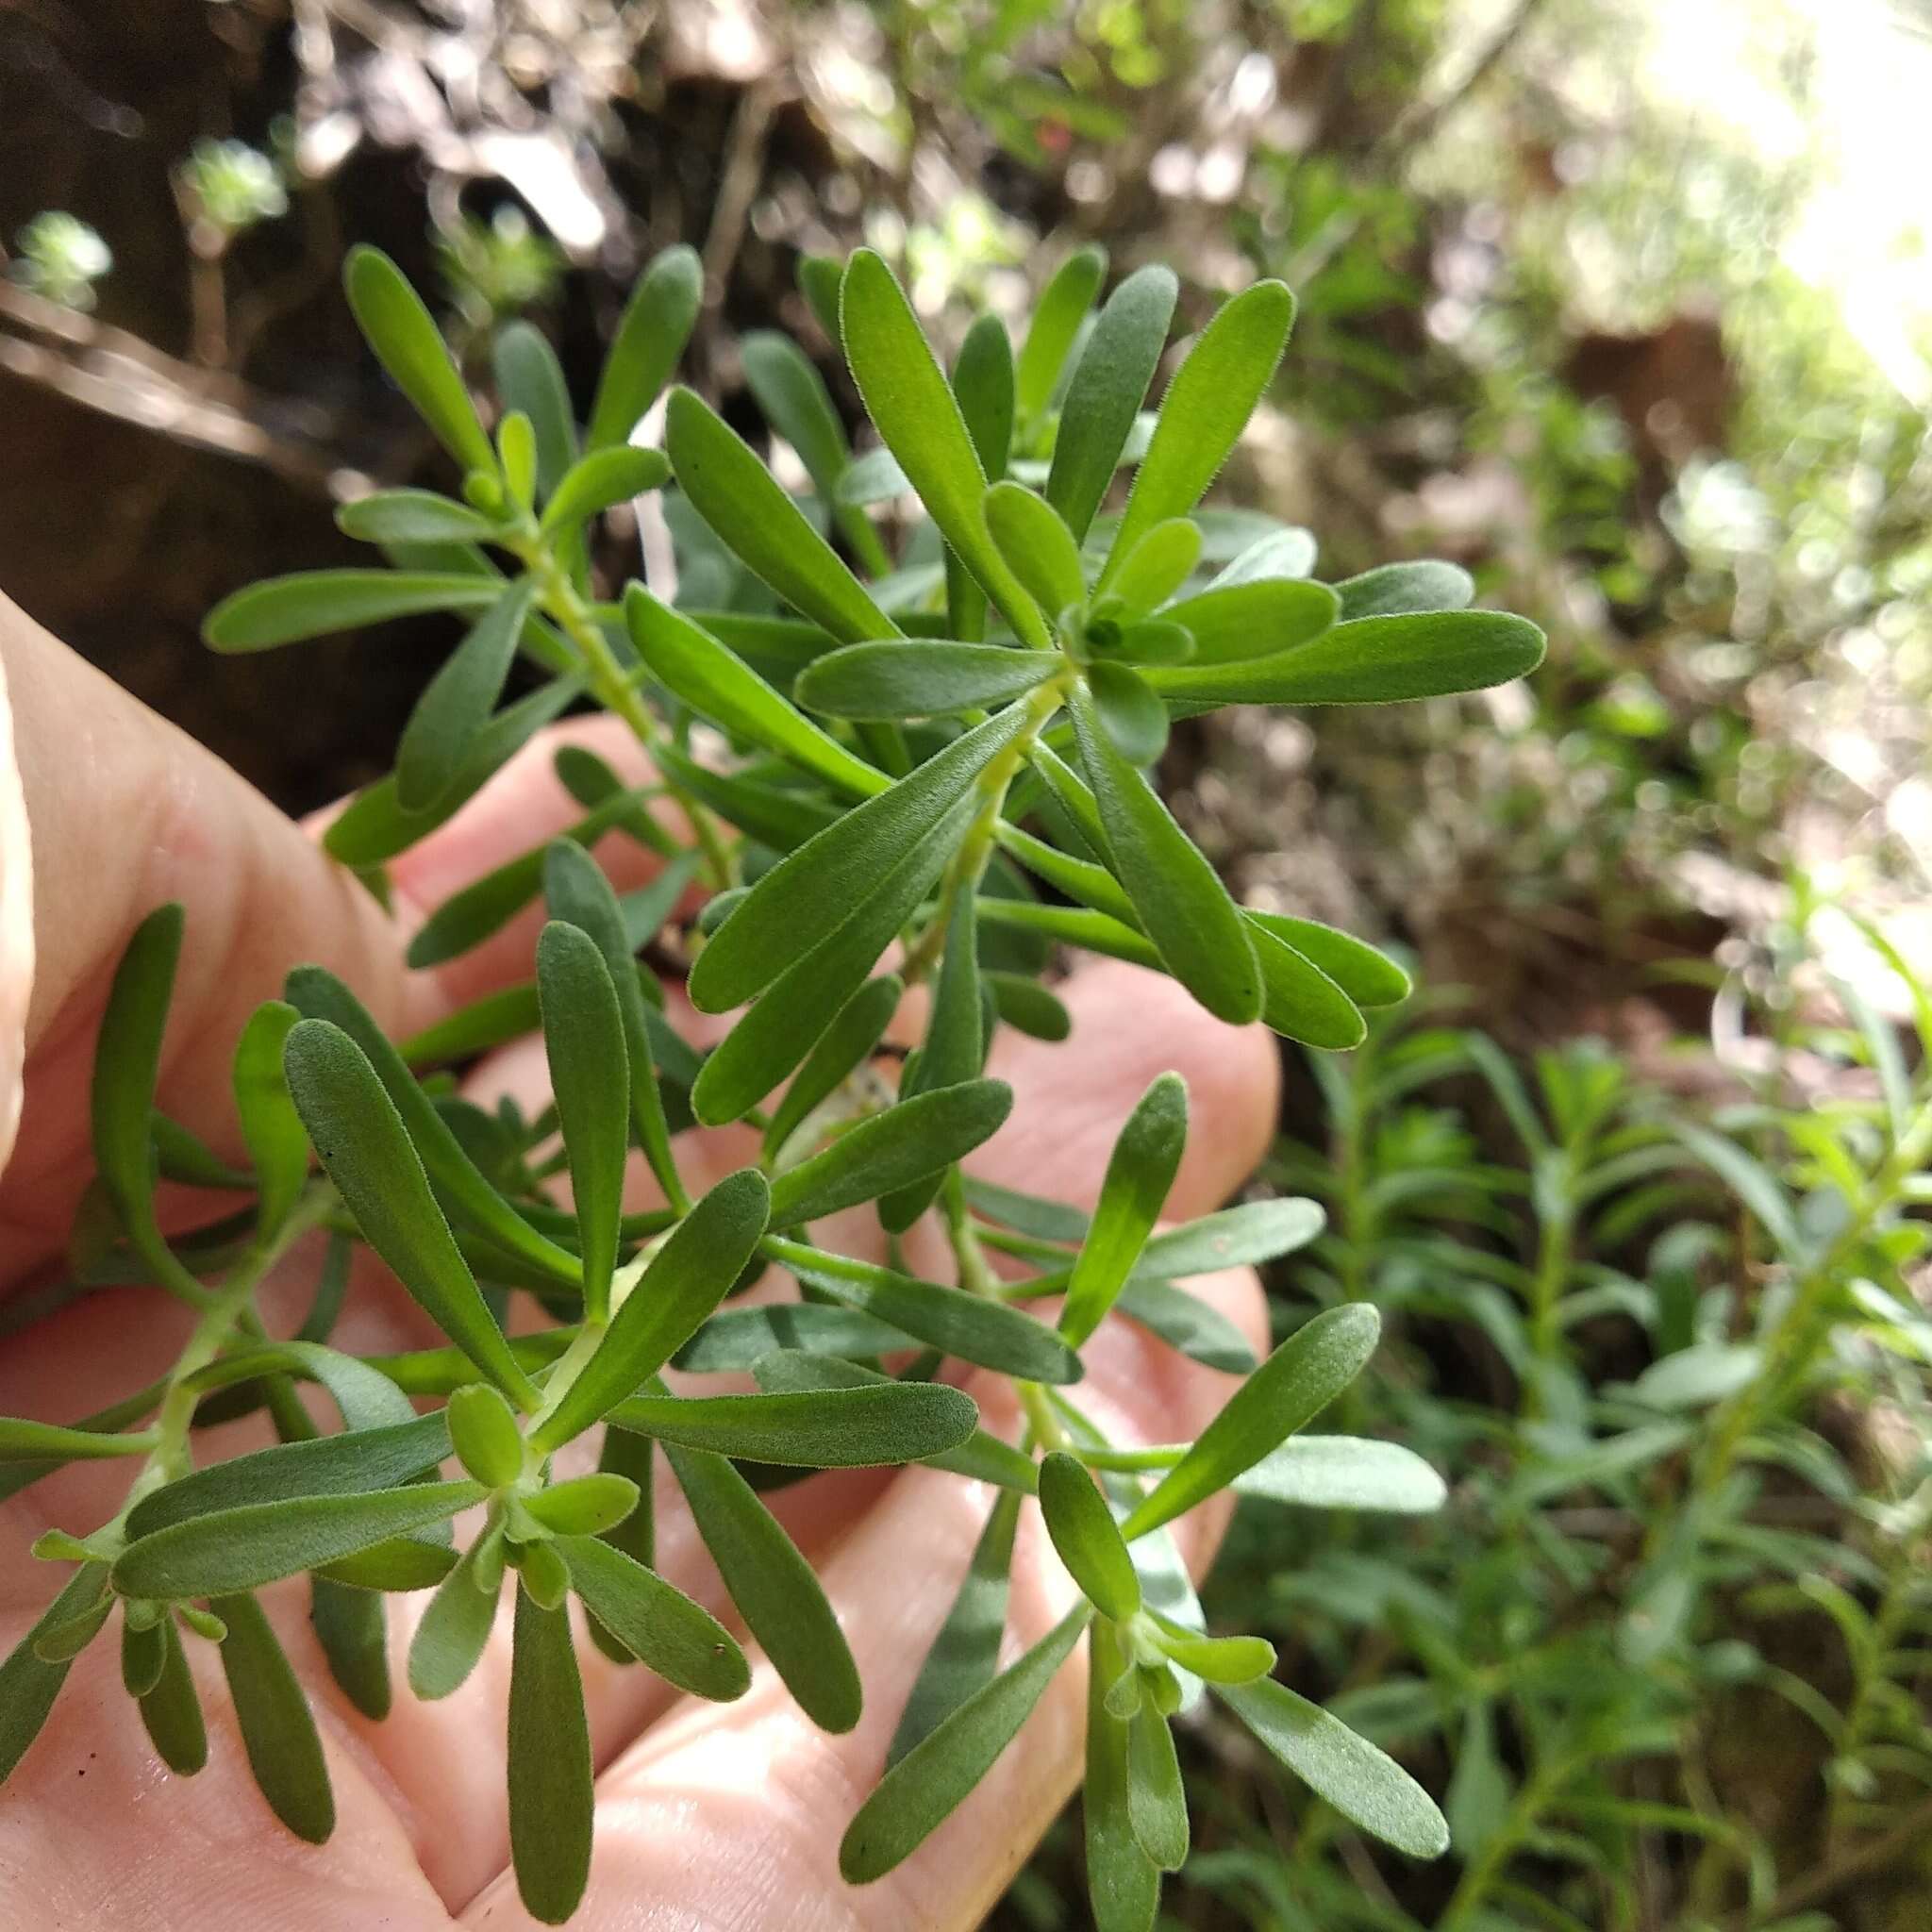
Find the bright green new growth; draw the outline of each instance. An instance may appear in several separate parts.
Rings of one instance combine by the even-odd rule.
[[[131,939],[110,993],[92,1085],[96,1182],[75,1249],[81,1282],[148,1277],[194,1310],[194,1333],[164,1380],[76,1424],[0,1418],[11,1488],[81,1458],[126,1459],[133,1479],[111,1519],[36,1544],[72,1574],[0,1672],[0,1774],[28,1751],[76,1654],[112,1628],[127,1690],[163,1763],[192,1775],[210,1750],[186,1645],[219,1643],[246,1755],[268,1804],[301,1837],[327,1838],[335,1809],[308,1702],[255,1591],[307,1573],[316,1634],[344,1692],[372,1718],[390,1708],[384,1592],[432,1591],[407,1660],[411,1693],[444,1698],[507,1643],[509,1841],[525,1906],[553,1924],[575,1911],[592,1860],[591,1738],[569,1597],[601,1650],[697,1696],[729,1701],[752,1681],[738,1638],[657,1570],[654,1490],[660,1450],[743,1627],[810,1719],[830,1732],[858,1724],[864,1688],[833,1605],[759,1491],[823,1469],[908,1465],[991,1486],[998,1497],[840,1857],[848,1881],[881,1877],[966,1800],[1087,1639],[1088,1871],[1105,1932],[1147,1927],[1191,1836],[1171,1720],[1203,1685],[1348,1821],[1417,1857],[1443,1849],[1441,1815],[1391,1759],[1279,1682],[1260,1638],[1208,1634],[1164,1524],[1227,1488],[1300,1507],[1418,1512],[1441,1506],[1441,1478],[1398,1444],[1299,1434],[1369,1361],[1379,1323],[1359,1301],[1307,1320],[1266,1360],[1179,1279],[1291,1253],[1322,1231],[1312,1202],[1262,1200],[1160,1230],[1190,1131],[1184,1084],[1158,1076],[1123,1124],[1091,1215],[964,1174],[1015,1105],[994,1068],[1002,1022],[1054,1041],[1080,1024],[1049,986],[1061,949],[1092,950],[1167,974],[1219,1020],[1342,1049],[1409,986],[1393,961],[1325,924],[1239,906],[1158,791],[1171,726],[1223,703],[1356,703],[1466,691],[1532,669],[1541,640],[1522,619],[1471,609],[1465,575],[1426,561],[1319,585],[1305,534],[1278,527],[1214,573],[1196,509],[1274,374],[1294,308],[1276,282],[1238,294],[1205,323],[1152,418],[1142,413],[1181,292],[1172,273],[1144,267],[1106,297],[1098,250],[1066,259],[1019,343],[985,315],[941,358],[880,256],[804,265],[805,294],[843,351],[882,447],[841,421],[822,371],[781,336],[743,344],[752,396],[809,474],[815,503],[796,501],[708,401],[672,387],[662,453],[629,441],[675,373],[700,308],[698,258],[673,249],[640,277],[580,429],[555,353],[523,322],[490,345],[498,402],[482,407],[414,291],[384,256],[354,251],[347,293],[373,351],[458,465],[453,490],[382,489],[338,519],[398,567],[310,572],[238,591],[208,618],[210,645],[242,652],[430,611],[459,632],[404,730],[394,771],[349,804],[325,843],[380,894],[387,864],[445,823],[541,727],[587,697],[639,741],[633,772],[567,745],[554,766],[583,815],[434,908],[408,950],[420,968],[468,956],[541,901],[549,919],[515,977],[397,1046],[341,981],[299,964],[234,1043],[235,1144],[210,1151],[156,1107],[182,913],[163,907]],[[1079,1407],[1084,1350],[1110,1314],[1233,1384],[1195,1442],[1114,1444]],[[405,1356],[359,1357],[331,1341],[356,1245],[386,1263],[445,1341]],[[675,482],[680,593],[594,572],[603,513]],[[450,1076],[481,1053],[540,1035],[555,1106],[482,1108]],[[1015,1551],[1048,1550],[1066,1613],[1001,1672]],[[951,1246],[943,1279],[847,1251],[855,1213],[893,1240],[930,1211]],[[264,1329],[255,1291],[280,1264],[319,1267],[312,1308],[290,1340]],[[196,1469],[195,1424],[264,1409],[277,1445]],[[685,1135],[741,1121],[757,1161],[695,1189]],[[154,1204],[158,1174],[225,1192],[207,1226],[165,1236]],[[658,972],[680,970],[700,1011],[736,1017],[704,1052],[670,1018]],[[1025,1428],[1008,1441],[956,1384],[964,1370],[1010,1381]],[[553,1452],[600,1431],[596,1472],[561,1475]],[[883,1045],[915,987],[925,1017],[902,1058]],[[774,1267],[803,1298],[729,1304]],[[319,1432],[300,1383],[325,1391],[341,1425]],[[752,1374],[724,1393],[663,1375]],[[459,1550],[451,1522],[474,1507],[482,1524]]]

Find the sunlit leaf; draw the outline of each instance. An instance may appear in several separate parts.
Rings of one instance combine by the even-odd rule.
[[[1240,1493],[1304,1507],[1427,1514],[1441,1507],[1448,1496],[1445,1482],[1422,1457],[1395,1443],[1346,1437],[1298,1436],[1289,1439],[1236,1478],[1232,1487]]]
[[[1022,423],[1031,423],[1046,409],[1058,385],[1070,351],[1105,276],[1108,258],[1104,249],[1091,245],[1076,250],[1062,261],[1042,290],[1016,361],[1014,400]]]
[[[623,445],[595,450],[576,463],[562,476],[543,513],[539,532],[547,538],[582,525],[609,508],[660,488],[670,475],[669,462],[659,451]]]

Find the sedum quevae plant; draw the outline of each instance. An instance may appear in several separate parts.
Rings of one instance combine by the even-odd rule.
[[[334,1811],[314,1722],[254,1592],[307,1574],[316,1630],[344,1693],[373,1718],[389,1708],[385,1595],[431,1591],[407,1657],[410,1692],[435,1699],[464,1682],[500,1613],[515,1622],[508,1717],[510,1843],[525,1905],[560,1924],[587,1884],[593,1791],[575,1634],[700,1697],[732,1699],[749,1681],[738,1638],[653,1569],[652,1482],[660,1449],[746,1629],[812,1721],[833,1732],[858,1722],[862,1677],[824,1592],[760,1493],[816,1469],[924,1462],[987,1489],[991,1512],[840,1861],[854,1885],[888,1873],[973,1790],[1083,1641],[1091,1662],[1086,1830],[1097,1920],[1144,1929],[1190,1834],[1171,1722],[1208,1693],[1357,1825],[1420,1857],[1447,1843],[1437,1807],[1392,1760],[1275,1678],[1265,1641],[1209,1634],[1166,1525],[1228,1487],[1315,1507],[1430,1510],[1444,1493],[1432,1470],[1395,1444],[1300,1433],[1371,1357],[1378,1317],[1359,1302],[1317,1314],[1257,1365],[1235,1331],[1174,1282],[1307,1243],[1322,1223],[1311,1202],[1260,1201],[1159,1230],[1190,1123],[1183,1083],[1158,1077],[1123,1124],[1093,1213],[974,1181],[960,1163],[1006,1121],[1011,1092],[983,1071],[997,1024],[1064,1038],[1070,1020],[1047,981],[1059,948],[1089,948],[1169,974],[1215,1016],[1346,1049],[1407,981],[1381,954],[1329,926],[1240,908],[1148,782],[1174,720],[1228,704],[1349,704],[1466,691],[1526,672],[1542,641],[1524,619],[1467,609],[1468,577],[1426,561],[1321,584],[1305,533],[1200,503],[1282,356],[1294,305],[1274,281],[1226,301],[1143,414],[1174,316],[1174,276],[1142,268],[1095,308],[1106,263],[1090,250],[1061,268],[1016,357],[998,320],[979,317],[947,375],[878,255],[805,264],[804,290],[843,353],[883,447],[856,457],[817,370],[783,337],[746,342],[752,389],[815,485],[799,497],[691,390],[670,390],[662,452],[629,441],[671,377],[699,305],[696,258],[675,249],[642,275],[581,425],[547,343],[521,323],[496,338],[494,434],[424,307],[387,258],[358,249],[346,289],[371,347],[458,466],[461,494],[380,490],[340,513],[383,561],[253,585],[209,616],[214,648],[248,652],[408,613],[448,611],[467,627],[408,721],[393,769],[334,821],[325,842],[380,895],[387,863],[456,812],[541,725],[588,702],[631,727],[653,776],[631,785],[582,744],[555,754],[582,818],[436,908],[411,941],[420,967],[466,953],[540,897],[549,913],[525,980],[393,1042],[338,979],[300,964],[236,1042],[232,1076],[247,1167],[224,1161],[155,1108],[156,1073],[183,921],[158,908],[125,951],[100,1039],[92,1099],[98,1173],[73,1245],[76,1280],[150,1280],[197,1317],[172,1374],[75,1426],[0,1421],[0,1481],[14,1491],[75,1457],[123,1457],[134,1474],[112,1520],[49,1531],[36,1548],[67,1577],[0,1675],[0,1772],[26,1750],[81,1648],[111,1637],[157,1753],[185,1775],[208,1755],[185,1647],[217,1643],[257,1782],[291,1830],[323,1840]],[[1196,1441],[1111,1443],[1081,1406],[1081,1348],[1111,1313],[1228,1376],[1226,1404]],[[330,1341],[356,1247],[379,1257],[446,1340],[406,1356],[357,1357]],[[1002,1669],[1008,1570],[1021,1511],[1036,1507],[1078,1591],[1074,1609]],[[657,491],[678,550],[679,585],[608,584],[591,568],[604,511]],[[491,1046],[539,1032],[555,1100],[536,1116],[461,1099],[452,1071]],[[759,1158],[693,1199],[679,1164],[680,1135],[731,1122],[758,1131]],[[184,1235],[162,1230],[157,1178],[245,1192],[246,1206]],[[961,1363],[1011,1377],[1025,1433],[1005,1441],[944,1376]],[[291,1338],[267,1334],[254,1294],[282,1266],[314,1271],[313,1307]],[[193,1428],[258,1408],[279,1443],[198,1466]],[[684,972],[692,1006],[737,1020],[704,1052],[669,1021],[657,968]],[[829,1216],[866,1206],[885,1227],[890,1266],[855,1258],[821,1238]],[[653,882],[620,895],[588,850],[612,833],[658,855]],[[949,1238],[951,1280],[910,1274],[897,1237],[930,1213]],[[909,987],[928,990],[919,1044],[900,1058],[880,1042]],[[769,1267],[794,1278],[795,1301],[732,1302]],[[624,1189],[635,1147],[663,1205],[638,1210]],[[557,1474],[558,1451],[600,1437],[594,1473]]]

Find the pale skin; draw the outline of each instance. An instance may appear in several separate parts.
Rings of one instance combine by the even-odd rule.
[[[534,746],[441,833],[398,863],[395,923],[266,799],[0,599],[0,655],[12,718],[12,759],[0,744],[0,1292],[49,1278],[91,1167],[85,1099],[101,1002],[120,951],[140,918],[167,898],[186,904],[189,929],[160,1081],[159,1104],[217,1143],[232,1144],[226,1054],[246,1013],[305,958],[342,974],[388,1026],[403,1031],[528,970],[536,916],[441,974],[408,973],[402,946],[421,910],[571,815],[542,745]],[[878,1773],[908,1689],[963,1570],[990,1495],[957,1476],[917,1470],[816,1478],[777,1503],[836,1605],[865,1684],[865,1717],[843,1738],[816,1731],[755,1652],[752,1690],[734,1705],[699,1704],[580,1643],[598,1775],[597,1842],[582,1932],[791,1927],[796,1932],[963,1932],[979,1923],[1078,1779],[1086,1688],[1076,1658],[975,1795],[892,1875],[857,1891],[837,1876],[838,1840]],[[508,1874],[503,1770],[508,1616],[471,1682],[442,1704],[419,1704],[403,1684],[405,1648],[423,1598],[390,1599],[395,1709],[378,1725],[351,1708],[324,1669],[299,1580],[264,1598],[316,1707],[336,1791],[338,1828],[324,1847],[302,1844],[276,1824],[249,1776],[212,1648],[190,1647],[211,1733],[208,1768],[186,1781],[160,1767],[121,1687],[111,1633],[78,1660],[47,1726],[0,1795],[0,1923],[86,1932],[117,1925],[330,1932],[528,1925]],[[1213,1022],[1164,977],[1099,961],[1061,988],[1075,1019],[1066,1046],[1006,1037],[991,1067],[1017,1091],[1010,1124],[969,1163],[988,1178],[1091,1204],[1120,1121],[1155,1074],[1174,1067],[1190,1083],[1194,1131],[1168,1210],[1178,1219],[1216,1208],[1257,1164],[1275,1116],[1276,1056],[1266,1035]],[[0,1342],[0,1413],[70,1422],[165,1371],[187,1325],[187,1312],[155,1289],[97,1293]],[[1113,1322],[1090,1345],[1081,1402],[1121,1444],[1191,1437],[1236,1385]],[[113,1513],[126,1471],[83,1463],[0,1505],[0,1651],[12,1646],[66,1574],[27,1555],[50,1523],[83,1532]],[[1072,1592],[1032,1511],[1021,1529],[1008,1624],[1009,1652],[1041,1635]],[[424,1345],[431,1331],[395,1285],[372,1268],[358,1278],[336,1341],[359,1352]],[[663,1572],[727,1620],[729,1607],[675,1493],[659,1486],[658,1553]],[[1253,1274],[1235,1270],[1188,1284],[1263,1346],[1266,1316]],[[753,1157],[744,1135],[723,1133],[678,1142],[693,1191]],[[517,1046],[476,1074],[481,1091],[541,1096],[541,1049]],[[1175,1525],[1190,1562],[1203,1569],[1226,1523],[1212,1505]],[[312,1278],[312,1257],[265,1300],[271,1328],[292,1324]],[[991,1428],[1018,1434],[1003,1383],[969,1380]],[[197,1439],[204,1458],[258,1445],[259,1425],[240,1423]],[[627,886],[641,859],[612,840],[598,852]]]

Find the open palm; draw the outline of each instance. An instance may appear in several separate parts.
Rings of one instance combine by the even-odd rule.
[[[408,1030],[528,969],[536,915],[439,974],[407,974],[400,957],[409,916],[573,815],[541,744],[513,763],[450,824],[396,864],[397,924],[240,778],[119,691],[0,600],[0,654],[12,717],[12,766],[0,768],[0,1291],[17,1291],[56,1274],[69,1219],[92,1171],[86,1096],[95,1034],[112,967],[134,924],[160,901],[183,901],[189,928],[158,1096],[164,1108],[221,1146],[232,1141],[225,1058],[242,1021],[296,960],[316,959],[347,979],[386,1026]],[[865,1716],[847,1736],[820,1733],[755,1656],[751,1690],[732,1705],[702,1704],[580,1645],[598,1781],[596,1861],[577,1924],[584,1927],[968,1927],[978,1922],[1077,1778],[1085,1706],[1079,1670],[1062,1671],[1012,1750],[916,1856],[864,1891],[845,1888],[836,1870],[840,1833],[875,1779],[912,1678],[956,1590],[990,1498],[975,1485],[919,1468],[824,1475],[782,1492],[774,1506],[824,1580],[864,1678]],[[278,1826],[251,1779],[211,1649],[192,1646],[211,1731],[208,1768],[189,1782],[162,1768],[125,1702],[110,1643],[84,1652],[49,1723],[0,1795],[0,1924],[52,1927],[392,1928],[528,1924],[508,1876],[505,1774],[508,1619],[463,1690],[433,1706],[401,1695],[385,1724],[369,1723],[341,1697],[324,1665],[298,1581],[263,1596],[317,1710],[336,1793],[338,1824],[325,1846],[304,1844]],[[970,1164],[988,1177],[1077,1202],[1091,1201],[1121,1120],[1155,1073],[1174,1067],[1190,1082],[1197,1122],[1169,1208],[1187,1216],[1216,1207],[1257,1160],[1273,1120],[1276,1060],[1266,1035],[1222,1026],[1163,976],[1100,963],[1063,988],[1075,1030],[1064,1048],[1006,1036],[991,1068],[1017,1091],[1011,1122]],[[0,1412],[69,1422],[166,1370],[189,1318],[157,1291],[98,1291],[13,1333],[0,1347]],[[1225,1398],[1224,1380],[1115,1324],[1089,1348],[1082,1402],[1120,1442],[1190,1439]],[[81,1463],[0,1505],[0,1650],[11,1646],[55,1591],[59,1573],[28,1558],[28,1544],[51,1523],[85,1527],[114,1513],[125,1474]],[[395,1285],[372,1267],[356,1282],[337,1340],[358,1353],[420,1346],[439,1339]],[[1015,1557],[1008,1641],[1016,1650],[1041,1635],[1074,1594],[1037,1524],[1025,1524]],[[675,1491],[659,1496],[658,1566],[727,1621],[730,1607]],[[1265,1324],[1253,1274],[1234,1270],[1193,1285],[1258,1342]],[[680,1143],[693,1184],[719,1177],[756,1155],[740,1129]],[[509,1047],[475,1076],[483,1091],[541,1094],[541,1048]],[[1204,1563],[1225,1519],[1211,1506],[1175,1525],[1191,1562]],[[990,1429],[1014,1434],[1002,1377],[971,1384]],[[205,1457],[258,1446],[257,1423],[199,1435]],[[424,1599],[395,1599],[391,1652],[399,1660]]]

